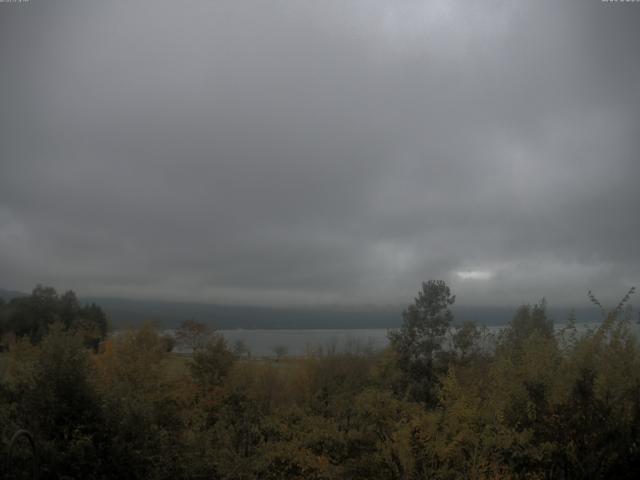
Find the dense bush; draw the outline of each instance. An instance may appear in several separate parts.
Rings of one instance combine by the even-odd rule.
[[[471,324],[452,327],[448,308],[453,298],[443,284],[426,284],[416,302],[406,313],[403,328],[391,334],[391,347],[385,351],[320,349],[302,358],[284,358],[277,361],[237,358],[222,339],[209,331],[204,337],[194,323],[185,326],[198,334],[195,353],[191,358],[167,352],[166,340],[149,325],[114,336],[97,352],[87,348],[82,330],[57,318],[40,337],[25,331],[0,358],[0,420],[6,429],[27,428],[35,434],[41,454],[42,472],[46,478],[243,479],[391,479],[526,478],[555,479],[636,478],[640,473],[640,349],[628,315],[618,308],[596,328],[583,332],[571,321],[563,330],[555,330],[543,304],[521,307],[503,333],[493,337]]]
[[[52,288],[39,285],[32,291],[31,295],[13,298],[8,302],[0,302],[0,345],[6,347],[13,337],[28,337],[32,342],[37,343],[48,333],[50,326],[56,323],[62,324],[65,329],[80,332],[86,345],[96,349],[100,341],[105,338],[108,328],[107,317],[101,308],[93,303],[82,306],[72,290],[60,295]]]

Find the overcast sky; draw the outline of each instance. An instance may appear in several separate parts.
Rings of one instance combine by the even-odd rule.
[[[463,304],[504,305],[546,297],[553,305],[584,305],[589,288],[612,301],[640,281],[640,3],[604,3],[599,0],[553,1],[226,1],[32,1],[20,4],[0,3],[0,288],[28,290],[39,282],[85,294],[252,304],[303,305],[407,304],[427,278],[447,279]]]

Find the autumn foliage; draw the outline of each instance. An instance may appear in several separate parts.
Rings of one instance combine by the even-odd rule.
[[[638,478],[640,467],[640,350],[629,312],[622,308],[605,315],[601,323],[586,331],[572,320],[562,328],[555,328],[547,316],[545,303],[518,308],[512,323],[496,336],[473,324],[455,325],[449,308],[454,299],[445,283],[425,283],[414,304],[405,311],[403,327],[390,333],[391,347],[378,353],[354,345],[342,351],[320,348],[303,358],[273,360],[238,358],[214,331],[202,337],[199,325],[187,324],[194,334],[196,349],[193,357],[169,353],[162,335],[150,325],[109,337],[98,351],[88,348],[82,332],[54,321],[39,341],[19,335],[0,357],[0,420],[4,429],[28,428],[38,440],[43,478],[104,479],[108,478],[181,479],[459,479],[525,478],[529,479]]]

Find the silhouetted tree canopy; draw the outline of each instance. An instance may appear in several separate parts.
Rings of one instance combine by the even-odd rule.
[[[34,342],[40,341],[47,333],[52,324],[59,322],[64,328],[73,331],[82,332],[85,342],[95,347],[101,339],[105,339],[108,329],[108,323],[107,318],[103,310],[93,303],[85,305],[81,305],[73,291],[68,291],[60,296],[54,288],[37,285],[29,296],[14,298],[8,302],[0,305],[0,334],[12,334],[18,337],[28,337]]]
[[[441,366],[443,344],[454,317],[449,307],[455,303],[455,296],[451,294],[450,289],[444,281],[438,280],[431,280],[422,284],[422,288],[412,304],[403,313],[403,322],[399,330],[389,331],[389,338],[391,346],[397,355],[398,365],[405,376],[405,385],[412,398],[427,402],[431,402],[435,399],[433,390],[436,382],[436,372]]]

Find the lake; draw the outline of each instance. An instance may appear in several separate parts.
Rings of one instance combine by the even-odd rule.
[[[227,340],[229,347],[233,348],[235,342],[242,341],[249,350],[252,356],[261,357],[275,356],[275,347],[284,347],[287,356],[302,356],[319,348],[338,351],[371,350],[380,350],[388,345],[387,329],[379,328],[371,329],[237,329],[215,330]],[[583,332],[590,328],[598,327],[598,322],[585,322],[575,324],[579,331]],[[485,327],[489,333],[498,333],[505,325]],[[176,347],[175,351],[181,353],[188,353],[187,350]],[[555,326],[556,330],[561,330],[565,325],[561,323]],[[632,324],[632,328],[638,333],[638,324]],[[167,330],[165,332],[171,334],[174,330]]]
[[[389,343],[386,336],[388,329],[290,329],[268,330],[251,330],[235,329],[233,330],[218,330],[217,333],[222,334],[232,349],[235,342],[239,340],[243,341],[253,356],[275,356],[274,347],[281,346],[286,349],[287,355],[298,356],[304,355],[309,351],[317,348],[343,350],[347,348],[368,348],[377,350],[385,347]]]
[[[338,351],[360,349],[369,349],[378,350],[388,346],[387,329],[375,328],[373,329],[280,329],[248,330],[240,329],[220,330],[216,331],[225,337],[231,349],[237,340],[243,341],[253,355],[258,357],[275,356],[274,347],[281,346],[286,349],[286,355],[301,356],[320,347],[324,349],[334,349]],[[598,326],[600,322],[582,322],[576,324],[578,331],[582,332]],[[495,326],[486,326],[488,333],[496,334],[502,329],[505,325]],[[556,331],[564,328],[565,324],[559,323],[555,325]],[[631,327],[638,333],[639,327],[634,322]]]

